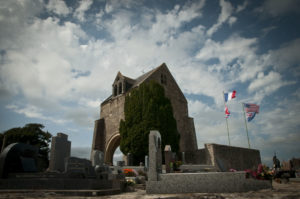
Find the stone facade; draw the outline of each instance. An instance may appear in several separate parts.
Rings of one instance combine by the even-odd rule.
[[[71,146],[71,142],[69,141],[68,140],[68,135],[61,133],[57,133],[57,136],[52,137],[51,147],[50,156],[49,170],[52,171],[58,171],[62,172],[65,171],[65,158],[70,157]]]
[[[180,151],[194,151],[198,149],[193,118],[188,117],[188,110],[187,101],[172,75],[164,62],[163,64],[135,79],[133,79],[123,76],[119,71],[112,85],[112,95],[109,97],[101,104],[100,119],[95,121],[94,137],[93,138],[92,150],[100,150],[104,152],[105,160],[106,163],[112,163],[112,157],[115,150],[120,145],[119,124],[120,120],[124,118],[124,107],[126,94],[130,93],[130,90],[136,88],[141,84],[153,80],[159,83],[164,87],[166,96],[170,99],[173,109],[174,118],[177,120],[177,128],[180,134]]]

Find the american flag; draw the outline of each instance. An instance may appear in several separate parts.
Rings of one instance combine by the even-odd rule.
[[[250,112],[259,113],[259,105],[246,103],[244,104],[245,110],[247,113]]]
[[[247,112],[247,119],[249,123],[255,116],[257,114],[254,112]]]

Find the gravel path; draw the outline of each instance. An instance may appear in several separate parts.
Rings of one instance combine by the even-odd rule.
[[[273,185],[273,189],[268,189],[264,190],[247,192],[243,193],[204,193],[182,194],[156,194],[146,195],[145,190],[137,189],[136,191],[115,195],[105,196],[89,197],[67,196],[60,196],[54,193],[49,192],[45,193],[40,192],[28,193],[10,193],[0,194],[0,199],[8,198],[11,199],[24,199],[35,198],[58,199],[62,198],[75,199],[88,199],[86,198],[93,199],[265,199],[269,198],[282,199],[300,199],[300,183],[291,183],[281,184],[274,182]]]

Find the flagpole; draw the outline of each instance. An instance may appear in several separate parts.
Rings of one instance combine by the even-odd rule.
[[[227,119],[229,118],[225,117],[226,118],[227,130],[228,135],[229,147],[230,145],[230,140],[229,133],[228,120]],[[223,92],[223,96],[224,106],[226,107],[225,101],[224,90]]]
[[[247,136],[248,142],[248,146],[250,149],[250,143],[248,133],[248,131],[246,119],[244,107],[244,103],[242,103],[241,102],[243,111],[244,117],[245,125]]]

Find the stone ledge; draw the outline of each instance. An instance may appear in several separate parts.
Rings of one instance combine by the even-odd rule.
[[[148,194],[185,193],[222,193],[243,192],[256,190],[263,189],[270,189],[272,186],[271,181],[267,181],[251,179],[245,179],[245,172],[212,172],[208,173],[181,173],[159,174],[159,181],[146,181],[146,191]]]

